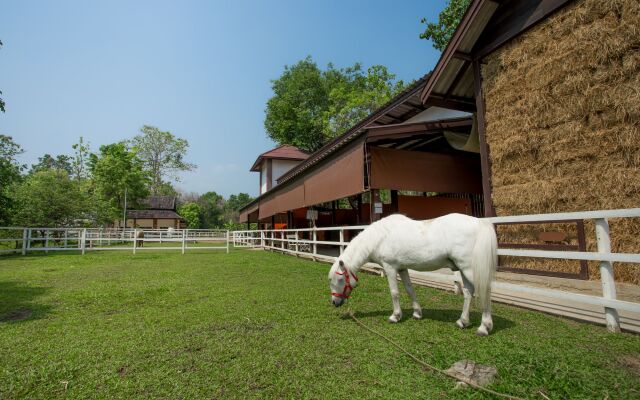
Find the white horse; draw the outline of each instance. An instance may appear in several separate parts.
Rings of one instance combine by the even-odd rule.
[[[469,326],[469,310],[472,297],[475,291],[482,311],[482,322],[476,334],[485,337],[492,330],[491,303],[490,297],[491,285],[497,263],[497,240],[493,225],[488,221],[461,214],[450,214],[432,220],[416,221],[401,215],[391,215],[372,224],[353,239],[332,266],[329,275],[332,303],[337,307],[343,304],[357,284],[357,273],[365,263],[372,262],[382,266],[387,276],[393,304],[393,313],[389,318],[389,322],[396,323],[403,317],[400,306],[397,277],[399,274],[412,301],[414,319],[422,319],[422,310],[417,301],[409,276],[408,269],[420,271],[430,271],[445,267],[460,271],[463,283],[464,304],[461,317],[456,323],[460,329]]]

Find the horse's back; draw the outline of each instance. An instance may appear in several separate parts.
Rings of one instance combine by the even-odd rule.
[[[418,269],[422,266],[427,269],[445,266],[451,261],[467,259],[472,252],[476,236],[483,221],[477,218],[462,214],[451,214],[428,220],[414,220],[402,215],[396,214],[378,221],[386,234],[379,247],[377,254],[379,258],[392,264],[409,266],[413,269]]]

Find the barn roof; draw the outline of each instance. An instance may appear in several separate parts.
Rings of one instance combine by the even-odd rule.
[[[174,211],[172,210],[144,209],[146,210],[127,210],[127,218],[132,219],[182,219],[182,217]]]
[[[176,197],[172,196],[151,196],[141,201],[142,208],[149,210],[176,210]]]
[[[302,150],[294,146],[290,145],[282,145],[278,147],[261,154],[256,160],[250,170],[253,171],[259,171],[261,163],[265,159],[272,159],[295,160],[304,160],[308,158],[309,154]]]

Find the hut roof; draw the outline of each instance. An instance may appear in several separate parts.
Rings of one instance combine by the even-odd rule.
[[[282,145],[278,147],[261,154],[256,160],[250,170],[253,171],[259,171],[261,163],[265,159],[272,159],[295,160],[304,160],[310,157],[308,153],[294,146],[290,145]]]
[[[176,197],[172,196],[150,196],[140,202],[143,208],[147,210],[176,210]]]

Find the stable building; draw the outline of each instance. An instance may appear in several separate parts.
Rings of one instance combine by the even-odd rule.
[[[141,209],[126,210],[127,219],[126,224],[126,228],[163,229],[171,228],[180,229],[186,227],[185,220],[176,212],[177,204],[177,199],[173,196],[151,196],[141,201]],[[114,223],[115,228],[120,228],[124,226],[123,221],[119,220]]]

